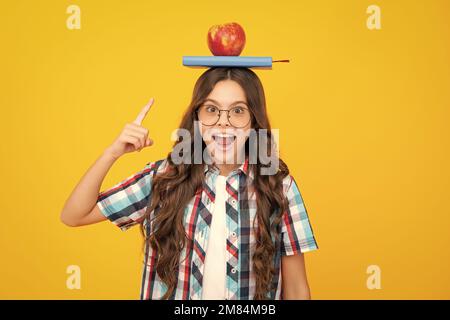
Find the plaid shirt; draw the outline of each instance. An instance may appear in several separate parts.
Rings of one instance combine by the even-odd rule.
[[[252,257],[256,240],[256,234],[252,224],[255,218],[255,228],[258,222],[256,218],[256,199],[252,183],[253,175],[246,162],[228,175],[226,185],[226,236],[226,299],[253,299],[255,291],[255,276],[252,266]],[[205,164],[205,185],[193,197],[185,209],[184,224],[189,238],[193,240],[192,246],[186,245],[182,252],[179,261],[177,286],[170,299],[184,300],[191,299],[199,300],[202,296],[202,282],[205,257],[215,197],[215,180],[219,173],[217,169]],[[104,215],[123,231],[141,222],[149,200],[153,176],[164,170],[167,164],[166,160],[147,163],[143,169],[107,190],[99,194],[97,204]],[[278,276],[273,277],[273,290],[267,294],[268,299],[282,299],[281,274],[281,256],[298,254],[314,250],[318,248],[299,189],[292,176],[288,175],[283,181],[284,192],[289,202],[289,209],[284,213],[280,226],[281,236],[273,262]],[[156,273],[155,264],[156,253],[150,246],[146,246],[144,260],[140,299],[161,299],[167,288]],[[151,231],[151,225],[144,222],[147,232]]]

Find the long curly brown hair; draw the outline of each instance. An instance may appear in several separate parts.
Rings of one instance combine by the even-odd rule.
[[[161,280],[167,285],[167,290],[161,299],[169,299],[174,293],[177,283],[178,268],[180,255],[186,244],[189,251],[193,246],[193,240],[187,236],[183,223],[184,209],[197,192],[201,191],[205,182],[204,164],[195,164],[193,158],[195,153],[191,152],[192,159],[191,164],[174,164],[171,158],[171,152],[167,157],[167,169],[157,174],[153,179],[151,195],[141,227],[141,232],[144,237],[144,246],[149,245],[157,252],[156,271]],[[282,214],[287,208],[287,201],[284,195],[282,181],[290,173],[286,165],[280,158],[278,172],[273,175],[260,175],[260,169],[266,165],[260,160],[258,155],[257,164],[249,164],[248,169],[253,171],[253,189],[256,193],[257,217],[256,243],[252,259],[256,285],[254,299],[261,300],[268,299],[268,293],[276,289],[274,279],[276,273],[273,261],[280,239],[280,225]],[[247,68],[240,68],[212,67],[205,71],[199,78],[195,84],[191,102],[184,115],[179,127],[188,130],[193,137],[195,129],[196,111],[213,89],[216,83],[223,80],[232,80],[237,82],[245,92],[249,108],[252,114],[252,128],[256,130],[267,129],[267,137],[268,151],[273,142],[270,125],[266,110],[265,94],[260,80],[254,72]],[[259,142],[250,147],[248,138],[245,147],[247,153],[258,148]],[[154,210],[154,215],[150,233],[144,223],[150,221],[150,213]],[[174,148],[182,140],[178,139],[174,144]],[[193,140],[191,150],[194,150]],[[206,146],[203,141],[203,151]]]

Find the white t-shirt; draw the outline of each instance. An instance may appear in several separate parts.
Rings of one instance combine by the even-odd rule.
[[[212,213],[212,217],[204,265],[202,297],[203,300],[225,300],[225,293],[226,285],[225,281],[226,277],[226,220],[226,209],[225,205],[226,199],[226,177],[218,174],[216,181],[214,208]]]

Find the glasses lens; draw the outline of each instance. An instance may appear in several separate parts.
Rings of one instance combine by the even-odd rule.
[[[213,125],[218,121],[219,117],[219,110],[217,107],[213,106],[204,105],[199,108],[198,114],[199,120],[200,121],[206,125]]]
[[[250,122],[250,118],[251,118],[249,110],[245,108],[241,107],[234,107],[236,108],[232,108],[229,112],[229,121],[232,126],[240,128],[244,127]]]

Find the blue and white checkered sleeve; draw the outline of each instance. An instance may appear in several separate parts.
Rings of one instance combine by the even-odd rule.
[[[97,204],[102,214],[123,231],[141,222],[145,213],[148,203],[151,190],[151,183],[155,162],[148,162],[142,170],[133,174],[110,188],[99,193],[97,201]]]
[[[281,223],[281,252],[282,256],[298,254],[318,249],[317,243],[315,239],[306,208],[303,201],[301,194],[293,177],[289,175],[285,178],[284,185],[287,186],[285,193],[288,201],[288,209],[283,215]]]

